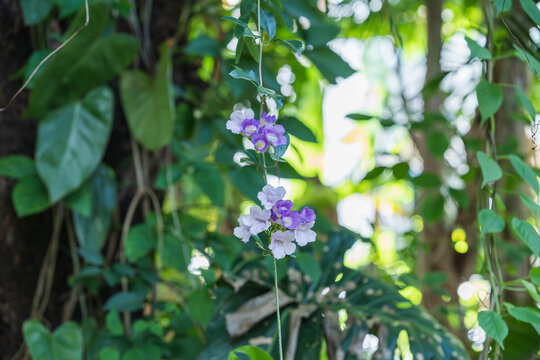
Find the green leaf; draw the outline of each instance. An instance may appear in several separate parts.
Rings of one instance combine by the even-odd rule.
[[[539,192],[539,188],[537,176],[537,173],[532,169],[520,158],[513,154],[509,154],[509,158],[512,165],[516,171],[522,178],[524,180],[532,187],[536,194],[540,193]]]
[[[67,322],[63,324],[52,334],[36,319],[26,320],[23,326],[23,336],[33,359],[46,360],[82,360],[83,356],[83,335],[78,325],[73,322]]]
[[[366,114],[356,113],[352,113],[345,116],[353,120],[360,121],[364,121],[373,119],[378,117],[372,115]]]
[[[237,189],[253,201],[258,202],[257,194],[262,188],[265,184],[264,178],[262,174],[254,170],[250,167],[244,167],[240,168],[234,169],[229,172],[230,180]]]
[[[27,156],[23,155],[9,155],[4,157],[0,158],[0,176],[4,176],[10,178],[19,179],[36,174],[36,171],[33,159]]]
[[[163,239],[163,247],[161,257],[164,266],[172,267],[180,272],[186,271],[188,264],[186,264],[184,250],[182,246],[181,241],[178,237],[166,232]]]
[[[530,116],[530,121],[534,121],[536,116],[536,112],[533,105],[531,101],[519,87],[516,87],[517,98],[523,107],[527,112]]]
[[[504,228],[505,224],[503,219],[497,214],[491,210],[487,209],[484,209],[479,212],[478,217],[479,222],[481,227],[481,233],[484,235],[488,233],[494,233],[501,232]]]
[[[296,252],[296,261],[300,269],[304,274],[308,275],[311,279],[312,283],[317,284],[322,274],[321,268],[319,263],[312,255],[301,252]]]
[[[409,164],[405,162],[395,164],[392,168],[392,171],[395,178],[399,180],[400,179],[404,179],[409,177],[409,168],[410,170]]]
[[[68,104],[51,113],[40,122],[38,129],[36,152],[35,156],[37,171],[47,187],[51,202],[55,202],[76,189],[88,178],[97,167],[101,160],[107,144],[113,121],[113,93],[106,87],[100,87],[90,92],[83,100]]]
[[[520,282],[527,291],[531,297],[535,302],[536,303],[540,303],[540,296],[536,287],[536,286],[529,282],[524,280],[521,280]]]
[[[537,24],[535,25],[540,25],[540,11],[537,7],[536,3],[534,1],[530,0],[520,0],[520,3],[522,7],[527,14],[530,18],[532,20]]]
[[[540,215],[540,205],[528,197],[524,195],[520,195],[521,200],[522,200],[527,207],[533,212],[534,212],[538,215]]]
[[[60,11],[59,18],[62,19],[76,12],[84,5],[84,0],[55,0],[55,1],[60,8]]]
[[[151,78],[144,72],[137,70],[126,72],[120,78],[120,91],[123,108],[126,114],[128,125],[135,138],[146,148],[150,150],[156,150],[169,143],[173,135],[176,116],[174,105],[174,94],[172,86],[172,68],[170,50],[165,44],[161,46],[161,57],[157,67],[155,77]]]
[[[510,303],[505,302],[504,304],[508,311],[511,316],[520,321],[526,322],[531,324],[540,335],[540,310],[530,307],[517,307]]]
[[[267,34],[270,40],[271,40],[275,37],[276,33],[276,20],[274,16],[270,11],[265,8],[261,9],[260,17],[261,15],[260,22],[261,26]]]
[[[283,43],[298,54],[302,54],[303,48],[303,44],[301,41],[295,40],[286,40],[278,39],[279,41]]]
[[[435,188],[441,186],[441,181],[438,176],[432,173],[423,173],[418,176],[414,178],[411,179],[411,182],[416,186],[424,188]]]
[[[115,336],[119,336],[123,335],[124,331],[124,329],[119,315],[117,311],[115,310],[110,310],[106,316],[106,325],[107,329],[111,334]]]
[[[224,202],[224,191],[225,187],[219,170],[215,167],[204,164],[196,164],[195,169],[194,178],[197,184],[201,189],[210,199],[215,205],[219,206],[223,206]]]
[[[317,139],[313,132],[305,125],[295,117],[286,117],[283,121],[283,125],[288,133],[296,137],[301,140],[308,142],[317,143]]]
[[[281,159],[287,150],[290,144],[290,137],[288,133],[285,133],[284,135],[286,139],[286,143],[283,145],[276,147],[274,147],[275,155],[278,158],[276,159]]]
[[[190,41],[188,45],[185,47],[184,52],[189,55],[193,55],[210,56],[216,58],[220,56],[221,47],[218,41],[214,38],[207,35],[203,35]]]
[[[497,84],[489,82],[485,80],[481,80],[476,88],[476,92],[478,101],[478,105],[480,112],[482,116],[482,123],[488,118],[495,114],[502,104],[503,98],[503,92],[501,86]]]
[[[496,8],[496,14],[498,17],[503,10],[503,3],[504,5],[504,11],[506,11],[510,9],[512,4],[512,1],[510,0],[493,0],[494,3]]]
[[[79,247],[78,252],[82,258],[91,264],[100,266],[104,264],[104,260],[103,256],[99,250],[97,250],[89,248]]]
[[[22,217],[38,213],[46,209],[51,205],[48,197],[47,190],[41,179],[34,175],[30,175],[20,180],[15,186],[12,193],[12,199],[14,207],[18,217]]]
[[[266,352],[260,348],[253,346],[249,345],[245,345],[235,349],[230,352],[228,356],[228,360],[240,360],[242,359],[235,354],[239,353],[244,354],[248,356],[250,360],[272,360],[272,357]]]
[[[104,309],[107,310],[125,311],[129,312],[138,310],[142,308],[144,298],[141,294],[133,292],[120,292],[110,297],[105,304]]]
[[[76,190],[70,194],[65,197],[63,201],[66,206],[74,211],[78,212],[85,217],[90,217],[92,209],[92,186],[91,179],[88,179]]]
[[[531,268],[529,275],[531,282],[537,286],[540,286],[540,267],[534,267],[536,268]]]
[[[502,171],[500,167],[496,161],[490,158],[482,151],[477,151],[477,157],[481,170],[483,178],[482,187],[491,182],[499,180],[502,176]]]
[[[496,340],[501,346],[504,350],[503,340],[507,337],[508,333],[508,327],[502,318],[498,313],[490,311],[483,311],[478,314],[478,321],[480,326],[486,331],[487,335]]]
[[[434,195],[429,193],[424,199],[421,206],[421,213],[426,222],[432,223],[438,220],[443,216],[444,204],[445,202],[443,197],[439,194]]]
[[[20,0],[20,4],[23,12],[24,24],[28,26],[38,24],[48,16],[53,7],[53,0]]]
[[[150,344],[146,344],[139,347],[133,347],[126,351],[126,352],[123,356],[122,360],[161,360],[161,350],[158,346]]]
[[[116,348],[112,347],[108,347],[102,348],[99,352],[99,360],[120,360],[120,353]]]
[[[136,262],[156,247],[156,237],[152,228],[152,227],[144,223],[132,227],[128,234],[126,242],[126,253],[127,259],[131,262]]]
[[[188,308],[192,317],[206,327],[210,321],[213,315],[214,307],[214,302],[206,289],[202,288],[192,292],[188,295],[187,302]]]
[[[25,116],[32,117],[43,117],[48,111],[59,107],[79,98],[89,91],[110,81],[134,59],[138,52],[138,43],[134,37],[126,34],[113,34],[107,37],[102,36],[105,28],[109,23],[109,6],[104,2],[95,2],[90,5],[91,22],[77,36],[56,54],[45,64],[42,73],[36,78],[30,98],[30,104]],[[72,24],[78,27],[84,20],[84,10]]]
[[[338,77],[346,78],[355,73],[355,72],[341,57],[325,46],[322,46],[309,51],[305,50],[304,54],[318,69],[327,80],[334,84],[335,84]]]
[[[251,82],[255,85],[258,85],[258,78],[256,74],[251,70],[244,70],[238,67],[234,66],[234,69],[228,74],[232,77],[236,79],[240,79],[247,80]]]
[[[470,37],[465,37],[468,46],[470,51],[470,55],[469,60],[470,60],[474,58],[478,58],[488,60],[492,58],[492,56],[490,52],[487,48],[480,46],[476,41],[469,38]]]
[[[427,138],[427,142],[428,148],[432,154],[440,158],[443,158],[445,151],[449,148],[450,142],[445,134],[438,132],[432,132]]]
[[[102,164],[95,172],[89,182],[90,188],[88,192],[91,199],[90,214],[87,216],[78,210],[74,211],[73,216],[74,225],[78,241],[81,247],[99,251],[105,243],[108,236],[113,214],[116,204],[116,196],[117,190],[113,170]]]
[[[532,225],[526,221],[524,221],[514,217],[512,220],[512,226],[514,230],[518,236],[530,249],[535,256],[538,256],[540,253],[540,238],[536,231]]]

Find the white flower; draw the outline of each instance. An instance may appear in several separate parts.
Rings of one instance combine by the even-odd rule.
[[[240,226],[235,228],[234,231],[234,235],[240,239],[246,244],[249,240],[251,235],[250,228],[245,222],[246,217],[248,217],[248,215],[241,215],[238,220],[240,225]]]
[[[245,225],[249,226],[251,234],[255,235],[259,233],[268,229],[271,224],[269,220],[271,214],[269,210],[264,210],[257,206],[252,206],[250,209],[250,214],[245,216],[244,220]]]
[[[226,128],[235,134],[240,134],[242,131],[242,127],[241,125],[244,120],[254,118],[254,114],[253,110],[249,108],[239,109],[235,109],[231,115],[229,120],[226,124]]]
[[[295,251],[296,247],[293,241],[295,236],[293,232],[288,230],[284,231],[278,230],[271,235],[271,240],[269,248],[276,259],[280,259],[285,257],[287,255],[291,255]]]
[[[314,242],[316,238],[316,234],[312,229],[311,231],[312,226],[313,228],[314,222],[309,222],[311,223],[301,223],[296,226],[295,231],[296,242],[297,242],[299,246],[305,246],[307,243]]]
[[[263,206],[267,209],[271,209],[277,201],[282,200],[285,195],[286,191],[284,187],[280,186],[275,188],[271,185],[265,185],[262,190],[258,194],[258,198]]]

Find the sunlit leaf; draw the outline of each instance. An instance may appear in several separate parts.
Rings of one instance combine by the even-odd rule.
[[[490,51],[486,48],[485,47],[481,47],[477,42],[473,40],[468,37],[465,37],[468,47],[470,51],[470,55],[469,59],[478,58],[488,60],[492,58]]]

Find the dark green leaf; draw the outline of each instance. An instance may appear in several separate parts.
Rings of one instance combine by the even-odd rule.
[[[521,177],[524,180],[532,187],[536,194],[540,193],[539,192],[539,188],[537,176],[537,173],[532,169],[520,158],[513,154],[509,154],[509,158],[512,165],[516,171]]]
[[[152,227],[146,224],[139,224],[131,228],[127,237],[126,244],[126,253],[127,259],[131,262],[136,262],[144,256],[150,251],[154,249],[156,245],[156,236]]]
[[[120,360],[120,353],[116,348],[112,347],[108,347],[102,348],[99,352],[99,360]]]
[[[161,351],[159,347],[155,345],[150,344],[146,344],[139,347],[133,347],[126,351],[121,360],[161,360]]]
[[[113,93],[106,87],[100,87],[90,92],[83,100],[66,105],[51,113],[39,123],[35,160],[37,171],[47,187],[51,202],[55,202],[76,189],[88,178],[97,167],[105,150],[112,125],[113,117]]]
[[[497,84],[489,82],[485,80],[481,80],[476,88],[476,92],[478,101],[478,105],[480,112],[482,116],[482,122],[495,114],[502,104],[503,98],[503,92],[501,86]]]
[[[501,346],[504,349],[503,341],[508,334],[508,327],[502,318],[498,313],[490,311],[483,311],[478,314],[478,320],[479,324],[486,333],[489,336],[497,341]]]
[[[235,66],[233,70],[229,73],[230,76],[236,79],[242,79],[250,81],[256,85],[259,83],[257,75],[251,70],[244,70],[240,68]]]
[[[207,35],[203,35],[195,39],[191,40],[184,50],[185,53],[189,55],[198,55],[215,57],[216,58],[220,56],[221,47],[218,41],[214,38]]]
[[[440,158],[443,158],[445,151],[449,148],[450,142],[445,134],[438,132],[433,132],[427,136],[427,144],[429,149],[431,153]]]
[[[503,10],[503,4],[504,6],[504,11],[506,11],[510,9],[512,4],[512,1],[510,0],[493,0],[494,3],[496,8],[496,13],[498,17]]]
[[[78,252],[81,256],[83,259],[91,264],[100,266],[104,264],[104,260],[103,256],[99,250],[91,249],[93,248],[89,248],[79,247]]]
[[[132,292],[120,292],[110,297],[107,301],[104,307],[105,310],[127,311],[128,312],[139,310],[143,304],[144,298],[141,294]]]
[[[537,7],[536,3],[532,0],[520,0],[521,5],[524,10],[531,19],[536,25],[540,25],[540,11]],[[510,2],[510,0],[506,1]]]
[[[270,11],[265,8],[262,8],[260,14],[261,17],[260,22],[261,26],[267,34],[270,40],[274,38],[276,33],[276,20],[274,16]]]
[[[194,178],[197,184],[201,189],[210,199],[215,205],[219,206],[223,206],[224,202],[224,184],[219,170],[215,167],[204,164],[199,164],[195,166],[196,170],[194,174]]]
[[[108,330],[112,335],[117,336],[123,335],[124,331],[124,329],[119,315],[117,311],[115,310],[110,310],[106,316],[106,326]]]
[[[262,174],[256,171],[250,167],[242,167],[230,171],[229,176],[231,181],[236,188],[245,195],[252,200],[258,202],[257,194],[262,188],[265,184],[264,178]]]
[[[354,120],[361,121],[370,120],[377,117],[372,115],[357,113],[352,113],[345,116],[347,117]]]
[[[477,157],[481,170],[483,178],[482,187],[491,182],[499,180],[502,176],[502,171],[500,167],[496,161],[490,158],[482,151],[477,151]]]
[[[465,37],[468,47],[470,51],[470,55],[469,59],[478,58],[486,60],[488,60],[492,58],[490,51],[486,48],[485,47],[481,47],[477,42],[473,40],[468,37]]]
[[[529,275],[531,282],[535,284],[536,286],[540,286],[540,267],[535,267],[530,270]]]
[[[394,177],[399,180],[400,179],[404,179],[409,177],[409,164],[405,162],[401,162],[403,163],[398,163],[393,166],[392,169]]]
[[[63,201],[66,206],[71,209],[77,212],[85,217],[90,217],[92,210],[92,186],[91,179],[88,179],[75,191],[65,197]]]
[[[10,178],[19,179],[36,174],[36,171],[33,159],[27,156],[23,155],[9,155],[4,157],[0,158],[0,176],[4,176]]]
[[[23,16],[25,25],[34,25],[39,23],[47,17],[53,7],[53,0],[20,0],[20,4],[23,12]]]
[[[311,279],[312,283],[317,284],[322,274],[319,262],[315,259],[312,255],[301,252],[296,252],[296,261],[300,269],[304,274],[308,275]]]
[[[26,320],[23,326],[23,334],[30,353],[33,359],[46,360],[82,360],[83,356],[83,335],[78,325],[73,322],[68,322],[63,324],[51,335],[49,331],[36,319]]]
[[[518,236],[530,249],[535,256],[538,256],[540,253],[540,238],[536,231],[532,225],[526,221],[524,221],[514,217],[512,220],[512,226],[514,230]]]
[[[505,302],[504,304],[511,316],[520,321],[526,322],[531,324],[540,335],[540,310],[530,307],[517,307],[510,303]]]
[[[73,219],[78,240],[81,247],[92,249],[98,251],[102,248],[106,241],[109,231],[112,219],[112,215],[116,204],[116,184],[114,175],[112,170],[102,164],[96,171],[89,182],[90,186],[89,194],[91,197],[91,207],[90,214],[86,216],[77,210],[73,214]]]
[[[46,209],[51,205],[48,196],[45,186],[41,180],[36,175],[30,175],[20,180],[15,186],[12,193],[12,199],[14,207],[18,217],[22,217],[38,213]]]
[[[531,121],[534,121],[536,116],[536,112],[533,105],[531,101],[525,94],[521,89],[520,87],[516,87],[517,98],[523,107],[527,112],[530,116]]]
[[[187,299],[187,303],[191,316],[206,327],[211,319],[213,315],[214,307],[214,302],[206,289],[203,288],[196,290],[189,294]]]
[[[288,133],[296,137],[301,140],[308,142],[317,143],[317,138],[313,133],[310,128],[309,128],[296,118],[294,117],[286,117],[283,121],[283,125]]]
[[[174,236],[169,233],[164,233],[163,251],[161,257],[164,266],[172,267],[180,272],[186,271],[188,264],[186,264],[186,255],[189,259],[189,254],[185,254],[184,250],[182,246],[181,241],[178,237]]]
[[[483,234],[492,233],[496,233],[501,232],[504,228],[505,224],[503,219],[497,214],[491,210],[487,209],[483,209],[478,213],[478,218],[481,228],[481,233]]]
[[[103,31],[109,23],[109,6],[104,2],[96,2],[90,4],[91,22],[78,35],[47,62],[42,72],[36,80],[30,98],[30,104],[26,114],[30,117],[42,117],[49,111],[81,97],[88,91],[106,83],[112,79],[131,62],[138,52],[138,44],[135,38],[126,34],[113,34],[107,37],[102,37]],[[84,19],[84,9],[72,25],[79,26]]]
[[[444,206],[444,198],[439,194],[434,195],[429,193],[424,199],[421,206],[421,213],[423,217],[427,223],[432,223],[438,220],[443,216]]]
[[[305,56],[309,58],[327,80],[334,84],[335,84],[338,77],[346,78],[355,73],[355,72],[342,58],[327,47],[325,46],[313,50],[304,52]]]
[[[441,186],[441,181],[437,175],[430,173],[423,173],[418,176],[414,178],[411,179],[411,182],[416,186],[426,188],[435,188]]]
[[[172,69],[170,49],[165,44],[161,46],[161,55],[154,79],[139,70],[125,72],[120,78],[120,90],[123,108],[126,114],[128,125],[134,137],[146,148],[150,150],[156,150],[168,144],[173,135],[176,116],[174,101],[174,92],[172,86]]]
[[[279,41],[280,41],[299,54],[302,54],[303,49],[303,45],[301,41],[295,40],[285,40],[279,39]]]

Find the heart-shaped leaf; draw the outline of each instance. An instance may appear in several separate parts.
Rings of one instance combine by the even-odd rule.
[[[156,150],[168,144],[172,137],[176,118],[176,114],[174,106],[174,93],[172,85],[172,67],[170,57],[170,49],[164,44],[161,48],[161,56],[154,79],[140,70],[125,72],[120,78],[120,90],[123,108],[126,114],[128,125],[134,137],[146,148],[150,150]]]
[[[486,185],[487,183],[499,180],[502,176],[502,171],[500,167],[497,162],[489,157],[482,151],[477,151],[477,158],[480,165],[481,170],[483,177],[482,187]]]
[[[23,326],[23,332],[24,338],[33,359],[46,360],[82,360],[83,350],[83,338],[82,333],[78,325],[73,322],[69,322],[65,323],[56,329],[52,335],[38,320],[32,319],[25,322]]]
[[[480,326],[486,331],[487,335],[496,340],[501,346],[504,349],[503,341],[508,334],[508,327],[502,318],[498,313],[490,311],[483,311],[478,314],[478,321]]]
[[[105,150],[112,125],[113,117],[113,94],[109,88],[101,87],[90,92],[83,100],[68,104],[51,113],[40,122],[38,129],[37,147],[35,156],[38,173],[46,185],[51,202],[55,202],[76,189],[89,177],[99,164]]]

